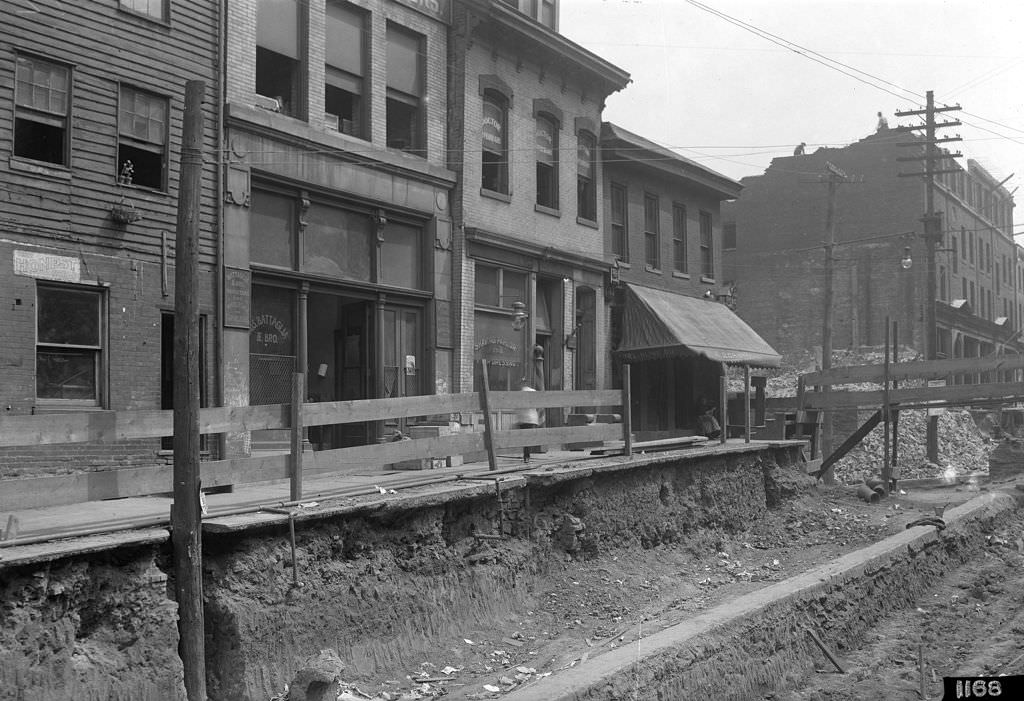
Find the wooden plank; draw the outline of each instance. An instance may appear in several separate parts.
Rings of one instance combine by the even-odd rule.
[[[490,391],[489,402],[492,411],[499,410],[509,411],[530,406],[537,408],[551,408],[585,406],[612,407],[619,407],[623,398],[620,390],[585,390],[579,391],[557,390],[548,390],[525,393],[518,391]]]
[[[494,419],[490,405],[489,377],[486,359],[481,359],[480,364],[481,368],[482,388],[479,398],[480,408],[483,413],[484,425],[484,444],[487,454],[489,470],[497,471],[497,462],[494,441]]]
[[[772,413],[790,410],[795,411],[800,408],[800,399],[797,395],[790,397],[765,397],[765,409],[767,413]]]
[[[972,385],[952,385],[944,387],[922,387],[902,388],[889,391],[889,399],[893,404],[921,403],[935,401],[958,405],[965,405],[977,401],[990,401],[1000,399],[1006,402],[1024,401],[1024,386],[1020,383],[989,383]],[[884,392],[880,390],[861,392],[848,392],[832,391],[827,394],[811,392],[805,392],[803,399],[805,408],[811,409],[870,408],[882,405],[885,400]]]
[[[475,392],[445,395],[429,395],[388,399],[377,399],[327,402],[306,404],[304,418],[306,426],[326,425],[380,420],[388,418],[397,418],[422,417],[456,413],[469,413],[479,411],[479,400]]]
[[[340,475],[353,474],[403,461],[424,458],[439,458],[481,451],[483,447],[483,432],[468,432],[445,436],[399,441],[375,445],[353,447],[323,451],[317,451],[307,456],[305,474],[312,475],[336,474]]]
[[[808,473],[818,479],[827,472],[836,462],[844,456],[875,428],[882,419],[882,411],[876,411],[828,457],[823,460],[820,467],[816,470]]]
[[[1008,356],[1000,358],[970,358],[903,362],[892,364],[889,373],[890,379],[899,381],[910,380],[940,379],[952,374],[973,374],[1024,369],[1024,357]],[[806,386],[847,384],[872,382],[880,384],[883,380],[883,369],[881,364],[874,364],[833,368],[803,375]]]
[[[580,427],[567,427],[505,430],[495,432],[494,439],[496,447],[501,449],[527,446],[563,444],[578,442],[615,440],[622,440],[621,426],[617,424],[595,423]]]

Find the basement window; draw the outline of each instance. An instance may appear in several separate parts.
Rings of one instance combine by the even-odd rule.
[[[166,190],[165,166],[167,158],[168,106],[167,98],[122,85],[120,92],[119,117],[118,166],[117,176],[124,185],[134,185],[160,190]]]
[[[70,68],[41,58],[19,55],[16,60],[14,147],[14,156],[61,166],[69,166],[69,123],[71,76]]]

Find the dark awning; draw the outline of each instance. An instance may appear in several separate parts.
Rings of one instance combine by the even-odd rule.
[[[624,318],[623,339],[617,355],[624,361],[631,362],[674,357],[701,356],[713,361],[736,365],[749,365],[759,367],[778,367],[782,357],[728,307],[715,301],[691,297],[675,293],[626,284],[627,294]]]

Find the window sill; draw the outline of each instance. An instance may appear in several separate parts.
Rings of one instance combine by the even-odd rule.
[[[22,158],[24,157],[11,156],[9,160],[9,165],[12,170],[71,181],[72,173],[70,168],[63,166]]]
[[[656,274],[661,275],[663,271],[659,268],[645,263],[644,270],[647,272]]]
[[[674,278],[680,279],[684,279],[688,280],[691,279],[691,275],[689,273],[685,273],[677,271],[673,271],[672,276]]]
[[[144,22],[166,29],[171,29],[170,17],[163,18],[155,17],[151,15],[122,6],[119,6],[119,12],[123,14]]]
[[[560,209],[556,208],[553,208],[538,204],[535,204],[534,208],[536,212],[542,213],[548,215],[560,218]]]
[[[701,282],[706,283],[715,283],[715,278],[710,276],[702,275],[700,279]]]
[[[511,194],[503,193],[497,191],[481,188],[480,191],[481,196],[507,203],[511,203]]]
[[[159,189],[137,184],[120,185],[115,182],[115,187],[117,187],[124,191],[131,191],[139,194],[159,196],[163,197],[167,197],[171,194],[165,189]]]
[[[616,258],[620,269],[631,269],[632,267],[631,263],[627,260],[620,258]]]
[[[598,229],[598,221],[594,220],[588,218],[577,216],[576,220],[577,224],[583,225],[594,229]]]
[[[31,409],[34,415],[65,413],[72,412],[76,413],[83,412],[99,412],[106,411],[105,408],[94,403],[88,403],[88,399],[80,402],[75,402],[75,400],[57,400],[37,399],[37,404]]]

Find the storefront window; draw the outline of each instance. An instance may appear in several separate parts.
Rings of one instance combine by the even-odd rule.
[[[264,191],[255,191],[252,196],[251,227],[251,247],[250,254],[252,262],[291,269],[295,268],[295,245],[294,241],[295,221],[295,198]]]
[[[381,283],[411,289],[419,289],[421,285],[420,262],[421,232],[419,228],[389,221],[384,229],[380,254],[383,261]]]
[[[371,281],[371,221],[369,215],[313,202],[305,218],[306,222],[303,238],[303,271],[343,279],[363,281]]]

